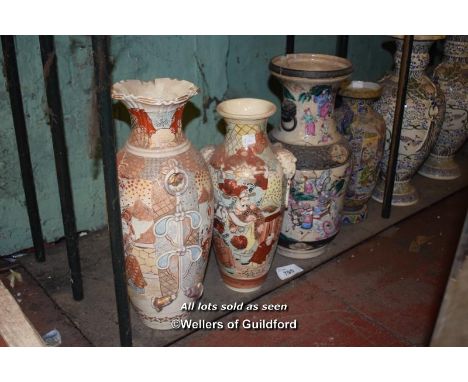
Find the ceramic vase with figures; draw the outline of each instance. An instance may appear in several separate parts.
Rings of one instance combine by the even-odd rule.
[[[128,109],[131,118],[132,130],[126,143],[117,156],[118,176],[128,289],[131,302],[140,317],[147,326],[157,329],[170,329],[172,320],[185,318],[188,314],[181,310],[182,305],[198,299],[203,292],[203,280],[209,253],[212,232],[213,210],[213,191],[208,168],[202,156],[189,142],[182,131],[182,116],[185,104],[199,90],[192,83],[181,80],[162,78],[147,82],[135,80],[117,82],[112,88],[112,97],[122,102]]]
[[[272,140],[281,142],[297,159],[295,176],[292,181],[289,196],[289,206],[285,213],[278,248],[280,254],[294,258],[311,258],[324,253],[327,244],[339,233],[344,198],[351,170],[351,151],[349,143],[337,130],[334,115],[334,105],[336,93],[342,84],[348,80],[352,72],[352,66],[349,60],[333,56],[317,54],[289,54],[272,58],[269,67],[272,75],[280,81],[283,87],[283,99],[281,109],[281,123],[272,130]]]
[[[380,96],[382,92],[381,86],[373,82],[353,81],[338,92],[342,97],[342,105],[335,111],[339,130],[348,140],[352,149],[352,170],[349,184],[346,193],[343,211],[343,223],[359,223],[367,217],[367,203],[370,199],[378,178],[379,164],[383,154],[386,130],[385,122],[381,116],[373,109],[372,105]]]
[[[406,99],[404,111],[392,202],[394,206],[408,206],[418,202],[418,194],[411,181],[420,166],[424,163],[436,141],[440,131],[445,111],[445,102],[444,95],[439,86],[430,79],[425,73],[430,58],[429,49],[434,42],[444,36],[415,36],[412,50]],[[397,50],[394,57],[395,65],[394,71],[379,81],[383,89],[382,97],[376,102],[374,109],[384,117],[387,130],[384,154],[381,163],[380,177],[372,197],[379,202],[383,201],[385,177],[387,170],[394,115],[403,42],[402,37],[396,37]]]
[[[202,152],[209,164],[215,196],[215,209],[213,239],[214,249],[221,275],[227,287],[239,292],[250,292],[261,287],[266,278],[272,262],[280,232],[289,180],[295,172],[295,157],[279,145],[271,145],[266,132],[267,120],[276,110],[275,105],[268,101],[257,99],[242,98],[224,101],[218,105],[217,110],[226,122],[226,137],[224,143],[216,147],[212,146],[205,147]]]
[[[418,173],[429,178],[445,180],[454,179],[460,177],[460,169],[454,159],[455,154],[461,147],[466,140],[468,135],[468,36],[449,36],[445,43],[443,60],[435,69],[432,78],[440,87],[445,94],[446,104],[446,111],[443,124],[438,138],[427,160],[419,170]]]

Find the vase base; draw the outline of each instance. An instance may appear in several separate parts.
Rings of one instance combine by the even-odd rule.
[[[317,257],[325,253],[327,248],[327,244],[323,246],[318,248],[308,249],[293,249],[280,246],[277,247],[277,251],[280,255],[291,258],[298,259],[308,259]]]
[[[430,155],[426,161],[418,171],[419,174],[428,178],[439,180],[451,180],[456,179],[461,176],[461,173],[458,165],[455,161],[453,157],[438,157]]]
[[[394,186],[394,190],[391,205],[399,207],[410,206],[416,204],[419,200],[418,192],[414,186],[409,182],[395,182]],[[372,195],[373,199],[380,203],[383,203],[383,200],[385,184],[383,179],[380,179]]]
[[[253,279],[236,279],[225,274],[221,274],[226,287],[234,291],[242,293],[249,293],[258,290],[263,284],[266,279],[267,274],[257,278]]]
[[[366,219],[368,211],[367,204],[363,205],[360,210],[348,210],[344,209],[342,213],[342,223],[345,224],[356,224],[360,223]]]

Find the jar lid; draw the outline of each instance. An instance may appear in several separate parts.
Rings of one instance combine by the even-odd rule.
[[[301,53],[300,53],[277,56],[271,59],[269,66],[270,71],[283,76],[303,78],[314,79],[332,78],[345,76],[351,74],[353,70],[351,62],[347,59],[335,56],[322,54]]]
[[[370,99],[379,98],[382,93],[382,87],[378,83],[361,81],[351,81],[350,83],[343,87],[339,90],[339,94],[344,97],[354,98],[359,99]]]

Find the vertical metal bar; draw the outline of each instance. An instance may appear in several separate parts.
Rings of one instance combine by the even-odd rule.
[[[59,191],[62,216],[66,241],[67,254],[71,280],[71,284],[74,300],[80,300],[83,298],[83,292],[77,233],[76,229],[74,208],[68,163],[63,118],[63,114],[61,101],[54,40],[53,36],[40,36],[39,38],[48,109],[55,161]]]
[[[398,159],[398,155],[399,147],[406,97],[408,80],[411,60],[411,55],[414,37],[415,36],[405,36],[403,42],[401,62],[400,65],[399,78],[396,101],[391,139],[388,166],[385,181],[385,187],[383,199],[382,214],[382,218],[389,218],[390,216],[396,170]]]
[[[120,207],[116,163],[116,148],[114,126],[112,115],[112,103],[110,95],[111,79],[109,68],[108,37],[104,36],[93,36],[92,41],[94,60],[94,65],[101,138],[103,164],[106,194],[106,199],[112,259],[116,300],[120,335],[121,346],[132,346],[132,336],[128,302],[127,285],[125,271]]]
[[[286,38],[286,54],[289,54],[294,53],[295,37],[294,35],[287,35]]]
[[[337,36],[336,49],[336,55],[340,57],[347,58],[348,52],[348,46],[349,36],[347,35],[339,35]]]
[[[4,60],[4,68],[9,95],[16,138],[17,147],[20,163],[21,174],[32,239],[35,250],[35,257],[37,261],[41,262],[45,261],[45,254],[43,237],[32,168],[28,138],[22,99],[21,84],[19,79],[15,45],[13,36],[3,36],[1,37]]]

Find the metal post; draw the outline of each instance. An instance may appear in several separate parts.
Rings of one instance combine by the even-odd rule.
[[[1,36],[4,61],[4,68],[7,86],[9,94],[16,139],[17,148],[19,157],[21,174],[32,239],[35,250],[35,257],[37,261],[41,262],[45,261],[45,254],[43,237],[33,174],[25,119],[22,98],[21,88],[17,63],[15,45],[13,36]]]
[[[414,36],[405,36],[403,43],[398,85],[396,102],[394,116],[392,133],[389,154],[389,159],[386,177],[385,178],[385,186],[383,199],[382,214],[382,218],[390,218],[391,205],[393,194],[397,163],[402,124],[406,99],[407,88]]]
[[[100,125],[101,142],[105,184],[108,221],[114,278],[114,282],[121,344],[123,346],[132,346],[132,337],[128,301],[127,285],[125,271],[119,196],[116,163],[116,149],[114,127],[112,115],[112,103],[110,95],[111,83],[111,78],[109,70],[108,37],[104,36],[93,36],[92,40],[97,97]]]
[[[338,37],[337,35],[336,50],[336,55],[340,57],[347,58],[348,52],[348,46],[349,36],[347,35],[339,35]]]
[[[286,54],[289,54],[294,53],[295,37],[294,35],[287,35],[286,38]]]
[[[64,229],[73,296],[75,300],[83,300],[83,292],[80,262],[78,244],[78,237],[76,229],[74,208],[68,163],[63,118],[63,114],[61,101],[54,40],[53,36],[40,36],[39,38],[48,109],[55,161]]]

